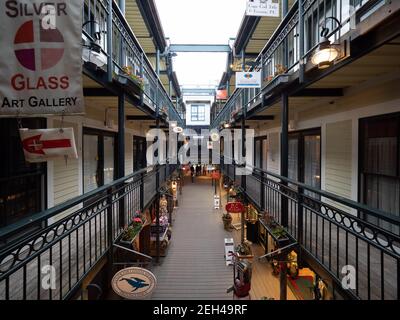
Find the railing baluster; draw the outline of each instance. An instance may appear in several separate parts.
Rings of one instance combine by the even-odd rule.
[[[62,296],[63,284],[63,259],[62,240],[61,240],[57,243],[59,243],[59,258],[60,262],[59,273],[59,285],[60,289],[59,290],[59,299],[62,300],[63,294]]]

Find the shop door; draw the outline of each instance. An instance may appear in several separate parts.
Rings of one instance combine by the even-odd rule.
[[[116,151],[115,140],[115,134],[91,129],[84,128],[83,143],[83,167],[84,193],[94,190],[106,184],[110,183],[115,180],[116,174],[115,155]]]
[[[316,130],[311,130],[293,133],[289,137],[289,178],[306,184],[312,187],[319,189],[321,188],[321,181],[320,177],[321,171],[321,143],[320,145],[321,138],[320,129],[314,129]],[[316,197],[317,196],[310,192],[305,193]]]
[[[13,119],[0,119],[0,142],[2,149],[0,160],[0,228],[32,215],[46,209],[46,175],[47,167],[45,162],[41,163],[29,163],[25,161],[22,145],[20,139],[17,120]],[[46,119],[30,118],[30,119],[20,119],[22,127],[33,129],[46,128]]]
[[[136,171],[146,167],[147,165],[146,156],[147,148],[147,143],[146,138],[137,136],[133,136],[133,163],[134,171]]]
[[[255,167],[263,170],[267,170],[267,161],[268,149],[267,138],[268,137],[264,136],[263,137],[259,137],[255,138],[254,155],[254,165]]]

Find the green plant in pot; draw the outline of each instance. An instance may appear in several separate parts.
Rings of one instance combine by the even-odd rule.
[[[287,235],[287,231],[284,227],[280,226],[277,226],[272,232],[273,236],[278,240],[286,240],[288,239]]]
[[[239,256],[252,256],[252,251],[251,247],[248,243],[244,242],[236,246],[235,251]]]
[[[224,229],[229,231],[233,228],[231,228],[232,220],[232,215],[229,213],[224,213],[222,217],[222,218],[224,225]]]
[[[130,245],[136,237],[141,230],[143,225],[143,220],[139,217],[135,217],[132,219],[132,223],[124,228],[121,238],[121,242],[126,245]]]

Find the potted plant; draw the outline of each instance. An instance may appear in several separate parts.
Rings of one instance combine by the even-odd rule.
[[[141,230],[143,226],[143,222],[141,218],[137,216],[132,219],[132,223],[129,225],[125,226],[124,230],[123,230],[121,238],[121,244],[126,246],[128,247],[132,247],[134,241]]]
[[[224,225],[224,229],[228,231],[230,231],[232,228],[232,217],[230,213],[224,213],[222,217],[222,218]]]
[[[123,73],[133,81],[138,84],[142,92],[144,89],[144,79],[138,75],[134,72],[132,67],[130,66],[126,66],[122,68]]]
[[[275,66],[276,68],[275,76],[282,75],[280,74],[285,74],[287,72],[287,68],[283,65],[282,64],[278,64]]]
[[[289,239],[287,235],[287,232],[285,228],[281,226],[277,226],[272,230],[272,234],[279,243],[281,244],[284,242],[288,241]]]
[[[235,251],[236,252],[239,259],[248,259],[253,257],[251,246],[246,242],[243,242],[236,246]]]

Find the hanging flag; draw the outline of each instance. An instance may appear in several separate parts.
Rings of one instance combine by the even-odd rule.
[[[43,0],[15,0],[11,1],[1,1],[0,8],[0,103],[0,115],[11,115],[80,114],[84,112],[82,81],[82,11],[83,1],[61,1],[51,2]]]
[[[276,17],[280,17],[279,2],[274,2],[271,0],[248,0],[247,2],[246,11],[246,15],[251,16],[257,16]]]
[[[24,129],[20,129],[20,136],[25,157],[27,162],[44,162],[55,158],[62,157],[77,159],[78,157],[76,148],[73,128],[39,129],[32,130],[23,128]]]

